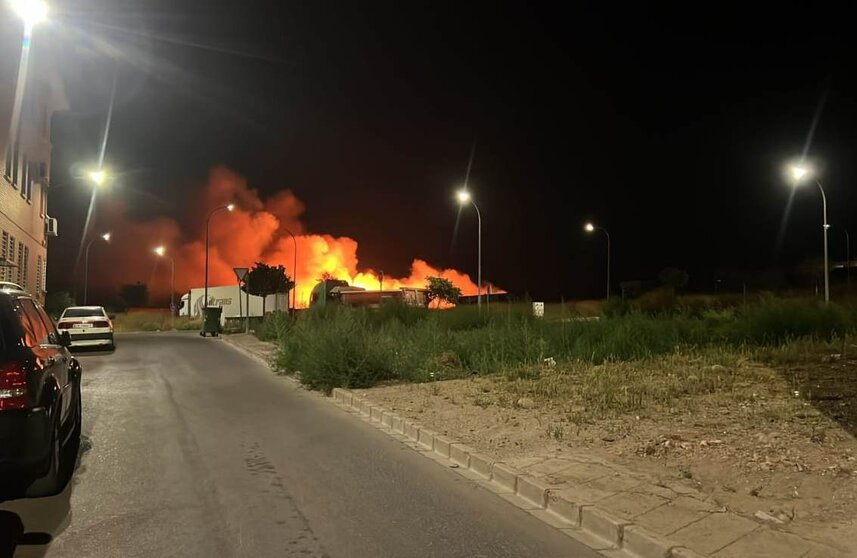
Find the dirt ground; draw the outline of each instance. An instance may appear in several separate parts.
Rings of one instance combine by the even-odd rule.
[[[857,538],[857,443],[857,359],[830,355],[804,361],[767,367],[748,360],[714,369],[735,379],[725,387],[644,406],[635,410],[593,411],[592,391],[556,389],[557,377],[548,362],[541,378],[525,380],[504,376],[378,387],[362,391],[373,401],[444,434],[510,463],[560,454],[582,454],[608,460],[667,481],[677,480],[706,494],[721,505],[752,518],[762,511],[777,528],[851,548]],[[565,375],[563,382],[574,382],[573,375]],[[682,378],[692,382],[693,373]],[[656,360],[645,366],[659,366]],[[553,389],[543,389],[547,381]]]

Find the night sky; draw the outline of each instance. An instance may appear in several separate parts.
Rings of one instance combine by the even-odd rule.
[[[804,151],[815,114],[820,116],[807,154],[818,159],[830,203],[831,258],[844,258],[843,226],[857,234],[854,154],[857,147],[854,68],[849,33],[802,13],[752,13],[708,7],[704,12],[625,7],[607,3],[573,8],[504,3],[294,2],[139,1],[127,9],[103,0],[69,3],[54,15],[60,30],[44,41],[60,44],[72,111],[55,118],[53,184],[50,212],[60,220],[61,237],[51,240],[49,289],[68,289],[89,197],[87,187],[72,176],[96,155],[114,74],[118,76],[117,102],[105,160],[121,175],[105,196],[124,196],[141,219],[161,214],[194,223],[194,198],[212,165],[226,164],[266,195],[290,187],[306,204],[307,230],[357,238],[361,264],[403,276],[413,257],[476,274],[476,219],[471,210],[462,213],[458,239],[452,239],[458,210],[452,195],[463,181],[471,146],[477,142],[470,186],[483,215],[483,276],[512,292],[546,300],[602,296],[606,250],[603,237],[584,235],[581,225],[589,218],[611,231],[614,281],[652,278],[666,265],[687,268],[694,290],[711,290],[714,279],[730,270],[790,268],[801,259],[821,257],[821,201],[816,189],[798,191],[779,252],[776,240],[791,189],[782,176],[783,163]]]

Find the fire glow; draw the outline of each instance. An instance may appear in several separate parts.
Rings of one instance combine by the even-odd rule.
[[[211,209],[234,201],[238,207],[232,212],[219,212],[213,216],[210,229],[209,286],[236,284],[233,267],[251,267],[257,261],[284,266],[289,276],[293,276],[295,244],[287,231],[295,235],[297,247],[297,306],[307,307],[313,286],[325,275],[368,290],[380,290],[382,274],[370,269],[360,269],[357,255],[358,243],[355,239],[307,232],[300,219],[305,209],[304,204],[288,189],[263,200],[256,190],[248,188],[244,179],[228,169],[219,167],[210,172],[206,191],[196,208],[200,212],[194,217],[195,231],[185,231],[174,221],[163,218],[145,222],[129,220],[123,206],[108,202],[102,211],[98,226],[114,232],[116,249],[102,255],[98,260],[111,265],[99,265],[99,286],[106,288],[139,281],[145,282],[156,298],[168,294],[169,280],[163,269],[156,269],[157,262],[146,257],[156,245],[166,245],[175,256],[176,288],[181,293],[203,285],[205,253],[203,222]],[[420,259],[413,259],[409,276],[398,278],[384,275],[383,290],[391,290],[406,287],[425,287],[429,276],[438,276],[448,279],[466,295],[476,295],[478,288],[466,273],[450,269],[439,269]],[[491,292],[503,292],[491,286]],[[487,284],[483,284],[483,292],[487,292]]]

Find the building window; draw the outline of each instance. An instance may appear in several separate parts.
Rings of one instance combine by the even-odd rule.
[[[11,272],[11,258],[9,255],[9,233],[5,231],[2,231],[2,236],[0,236],[0,281],[9,281]]]
[[[31,201],[31,189],[29,169],[29,165],[28,160],[26,154],[23,158],[23,163],[21,169],[22,173],[21,192],[21,196],[25,198],[29,201]]]
[[[18,253],[17,264],[18,262],[17,282],[22,288],[26,289],[27,287],[26,281],[27,269],[26,261],[28,254],[28,247],[22,242],[18,242]]]
[[[37,295],[45,289],[43,287],[44,283],[44,279],[43,272],[44,274],[43,265],[43,259],[41,255],[37,256],[36,279],[36,293]]]
[[[7,281],[13,281],[14,274],[15,254],[16,242],[15,238],[9,235],[8,240],[6,256],[6,260],[7,264],[5,277]]]
[[[44,218],[47,214],[47,191],[46,186],[44,180],[40,181],[39,194],[40,217]]]
[[[12,164],[12,152],[11,145],[7,145],[5,153],[5,165],[4,176],[11,180]]]
[[[17,186],[19,183],[18,181],[19,177],[20,145],[20,141],[16,139],[16,141],[12,148],[12,182],[13,186]]]

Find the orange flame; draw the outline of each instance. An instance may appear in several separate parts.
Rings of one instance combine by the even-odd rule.
[[[211,219],[209,257],[209,286],[236,284],[234,267],[251,267],[258,261],[284,266],[289,276],[294,278],[294,251],[297,244],[297,306],[307,307],[312,289],[324,274],[347,282],[351,285],[373,290],[381,289],[380,274],[372,269],[359,269],[358,242],[351,238],[307,233],[300,220],[305,205],[288,189],[263,200],[256,190],[248,188],[244,179],[228,169],[219,166],[210,172],[207,189],[196,217],[199,229],[192,237],[204,239],[185,241],[187,234],[173,221],[163,218],[143,223],[129,220],[124,206],[115,202],[104,208],[102,225],[113,231],[115,246],[101,251],[97,282],[102,288],[140,281],[147,283],[154,296],[163,297],[169,294],[169,266],[153,267],[158,263],[147,258],[153,246],[163,244],[175,259],[177,293],[203,286],[205,257],[204,222],[211,210],[235,200],[239,206],[233,212],[219,211]],[[451,269],[439,269],[420,259],[414,259],[408,277],[395,278],[385,275],[382,288],[390,290],[406,287],[425,287],[429,276],[438,276],[448,279],[466,295],[476,295],[478,288],[467,274]],[[492,286],[491,293],[503,292]],[[482,292],[488,292],[487,282]]]

